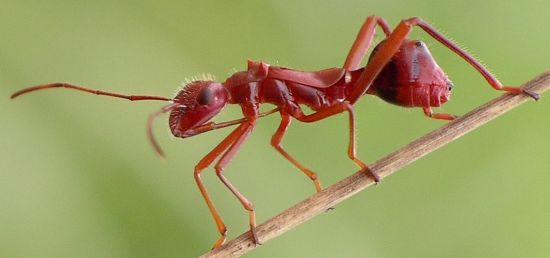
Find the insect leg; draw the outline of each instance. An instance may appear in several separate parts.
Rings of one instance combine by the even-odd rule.
[[[362,60],[369,48],[372,44],[375,33],[375,31],[377,24],[383,30],[385,35],[388,37],[391,31],[387,23],[383,18],[375,16],[369,16],[365,21],[360,30],[352,46],[344,64],[343,68],[348,71],[352,71],[358,69]]]
[[[429,117],[434,119],[447,120],[453,120],[457,118],[457,116],[452,114],[442,113],[433,113],[432,109],[428,104],[427,106],[423,107],[424,114]]]
[[[522,92],[532,97],[533,99],[537,100],[539,99],[539,95],[533,92],[528,91],[524,90],[519,87],[511,87],[503,86],[499,80],[485,67],[473,57],[468,53],[462,49],[452,41],[448,39],[439,32],[425,21],[418,17],[413,17],[404,21],[399,25],[405,30],[411,31],[413,26],[418,26],[435,39],[465,60],[467,62],[479,72],[494,89],[509,92],[516,94],[522,93]]]
[[[369,175],[372,176],[375,182],[379,182],[380,180],[379,176],[371,171],[369,169],[366,164],[357,157],[356,150],[356,142],[355,119],[353,107],[348,102],[344,102],[343,104],[349,115],[349,138],[348,153],[348,157],[358,165],[362,170],[369,171]]]
[[[248,120],[247,118],[239,118],[241,119],[237,119],[229,121],[219,123],[211,122],[206,123],[191,129],[185,133],[190,136],[186,136],[188,137],[193,136],[213,130],[214,130],[231,126],[238,124],[240,124]],[[264,117],[272,114],[280,110],[278,108],[274,108],[274,109],[258,114],[258,118]]]
[[[271,144],[277,151],[298,168],[307,176],[312,180],[315,186],[317,192],[321,191],[322,189],[320,182],[317,177],[317,174],[307,168],[300,163],[293,157],[281,146],[281,142],[288,128],[291,123],[291,117],[289,114],[281,112],[281,122],[277,130],[273,136],[272,135]]]
[[[260,243],[255,230],[256,228],[256,217],[253,204],[243,195],[239,192],[237,188],[223,175],[223,170],[235,155],[242,144],[250,134],[255,124],[255,121],[247,121],[240,125],[236,130],[238,133],[235,140],[223,155],[215,166],[216,174],[228,189],[236,196],[243,206],[249,213],[249,222],[251,235],[253,240],[255,244],[260,244]]]
[[[205,201],[214,219],[219,232],[221,236],[214,244],[213,249],[219,247],[225,242],[226,238],[227,229],[224,223],[214,205],[199,175],[220,155],[230,146],[242,133],[243,128],[242,125],[238,127],[221,142],[211,151],[204,157],[203,157],[195,167],[194,174],[194,178]]]
[[[330,116],[346,111],[349,113],[349,130],[350,134],[349,138],[348,155],[362,170],[376,182],[380,180],[379,176],[368,168],[369,167],[356,157],[355,127],[355,122],[353,107],[348,101],[344,101],[309,115],[304,115],[301,111],[297,112],[294,116],[300,121],[308,123],[318,121]]]

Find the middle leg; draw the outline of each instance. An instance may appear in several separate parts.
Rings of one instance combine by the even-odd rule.
[[[318,179],[317,174],[307,168],[300,163],[293,157],[281,146],[281,142],[291,122],[291,117],[289,114],[281,112],[281,122],[279,127],[275,133],[272,137],[271,144],[277,151],[298,168],[307,176],[312,180],[315,186],[317,192],[320,192],[322,189],[320,182]]]
[[[294,116],[300,121],[308,123],[315,122],[323,119],[330,116],[347,111],[349,115],[349,134],[348,157],[355,163],[370,177],[376,182],[380,182],[380,177],[375,173],[369,169],[367,165],[359,159],[357,158],[356,153],[355,126],[355,120],[353,108],[351,104],[347,101],[344,101],[309,115],[305,115],[301,110],[296,110]]]

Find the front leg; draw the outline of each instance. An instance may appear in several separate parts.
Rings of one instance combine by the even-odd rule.
[[[222,245],[226,241],[227,228],[215,206],[201,178],[201,173],[219,156],[223,153],[238,140],[247,128],[242,124],[238,127],[221,142],[211,151],[204,157],[203,157],[195,167],[194,173],[194,177],[197,185],[207,205],[209,210],[215,221],[218,230],[220,234],[219,239],[214,243],[213,249],[215,249]]]
[[[242,194],[238,190],[223,174],[224,169],[236,154],[242,144],[250,134],[255,124],[255,120],[251,120],[241,124],[236,130],[240,132],[236,135],[235,140],[222,156],[218,162],[215,166],[216,174],[223,183],[237,198],[248,212],[249,214],[249,222],[251,235],[252,239],[255,244],[260,244],[259,240],[256,233],[256,217],[253,204]]]

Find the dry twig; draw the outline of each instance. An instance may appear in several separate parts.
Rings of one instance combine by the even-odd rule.
[[[445,145],[510,110],[531,99],[528,95],[522,94],[518,95],[505,94],[477,108],[457,119],[429,133],[370,165],[370,168],[383,178],[429,153]],[[274,238],[334,206],[350,197],[374,183],[372,179],[359,171],[299,203],[263,223],[257,227],[257,234],[260,241],[264,243]],[[246,253],[256,247],[253,243],[249,232],[246,232],[222,246],[205,254],[200,257],[237,257]],[[523,85],[524,89],[540,94],[550,88],[550,70]]]

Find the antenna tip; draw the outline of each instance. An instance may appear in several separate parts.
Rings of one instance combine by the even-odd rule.
[[[18,92],[12,93],[14,94],[10,95],[10,99],[13,99],[22,94],[21,93],[19,90]]]

